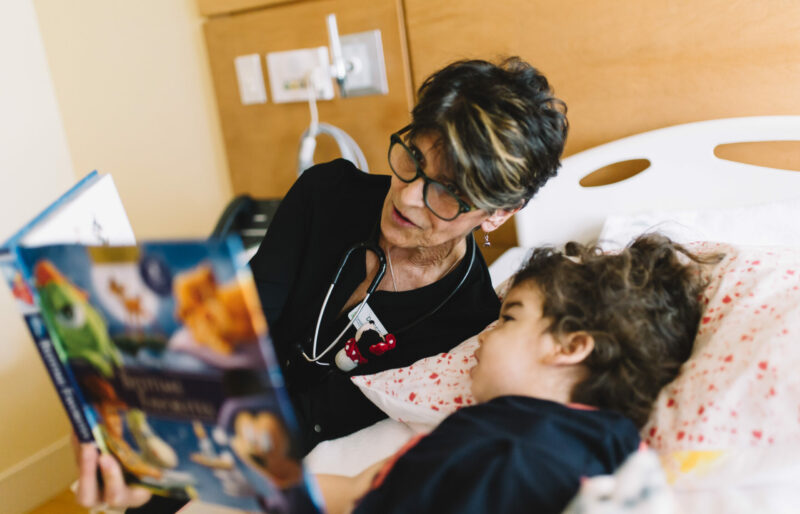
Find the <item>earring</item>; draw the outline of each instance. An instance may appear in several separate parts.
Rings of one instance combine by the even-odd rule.
[[[483,246],[486,247],[490,247],[491,245],[491,243],[489,239],[489,234],[487,233],[484,234],[484,239]]]

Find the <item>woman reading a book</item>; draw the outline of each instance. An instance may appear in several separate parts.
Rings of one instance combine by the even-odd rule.
[[[512,58],[497,65],[484,61],[458,61],[431,75],[420,88],[410,124],[392,135],[388,151],[389,176],[364,174],[342,159],[306,170],[285,196],[251,265],[275,347],[302,432],[298,454],[305,454],[321,441],[348,435],[385,417],[350,381],[350,376],[410,365],[421,358],[447,351],[497,318],[500,305],[472,232],[480,228],[488,245],[488,235],[519,210],[558,169],[567,131],[564,103],[553,96],[546,78],[523,60]],[[98,486],[83,483],[94,478],[95,457],[84,463],[79,497],[85,505],[100,500]]]
[[[528,201],[557,170],[567,131],[564,104],[552,95],[546,78],[525,62],[512,57],[498,66],[484,61],[455,62],[434,74],[421,86],[410,124],[391,136],[388,151],[389,176],[364,174],[342,159],[306,170],[284,199],[251,265],[276,349],[301,426],[304,454],[321,441],[347,435],[386,417],[349,381],[351,376],[407,366],[424,357],[445,352],[498,318],[499,304],[486,266],[472,235],[479,228],[486,238]]]

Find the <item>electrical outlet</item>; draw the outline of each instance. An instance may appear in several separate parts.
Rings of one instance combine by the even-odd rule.
[[[343,57],[346,63],[347,72],[344,84],[343,96],[358,96],[378,94],[388,94],[388,86],[380,29],[358,33],[340,36]]]
[[[271,92],[274,103],[297,102],[304,102],[309,100],[309,80],[312,80],[316,90],[316,99],[321,100],[328,100],[333,99],[334,95],[333,83],[330,76],[330,64],[327,46],[322,47],[267,53],[266,58]]]

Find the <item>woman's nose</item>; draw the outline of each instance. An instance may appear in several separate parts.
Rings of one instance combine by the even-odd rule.
[[[401,200],[405,206],[424,207],[424,187],[425,181],[418,177],[417,179],[409,183],[401,183],[402,188],[400,193]]]

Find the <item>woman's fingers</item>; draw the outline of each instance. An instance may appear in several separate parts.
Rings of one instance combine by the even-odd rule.
[[[99,486],[96,473],[98,462],[98,452],[96,447],[92,444],[81,444],[76,447],[77,451],[76,455],[79,466],[79,478],[76,496],[78,503],[85,507],[91,507],[99,503]]]
[[[100,455],[96,446],[89,443],[81,444],[73,437],[73,443],[79,467],[79,478],[75,492],[77,502],[86,508],[96,507],[104,503],[111,508],[126,507],[138,507],[149,501],[152,495],[149,490],[139,487],[130,487],[125,483],[121,467],[117,461],[110,455]],[[103,482],[102,487],[98,480],[98,467],[102,476]]]
[[[128,488],[125,483],[121,468],[115,459],[110,455],[102,455],[98,458],[103,479],[103,500],[109,507],[127,507]]]
[[[152,493],[144,488],[138,487],[130,487],[125,483],[123,473],[121,467],[114,457],[107,454],[99,456],[98,460],[103,479],[103,502],[108,506],[112,508],[119,508],[138,507],[150,500]]]
[[[129,501],[128,506],[133,507],[138,507],[148,502],[152,498],[152,493],[148,490],[144,488],[140,487],[130,487],[129,490]]]

